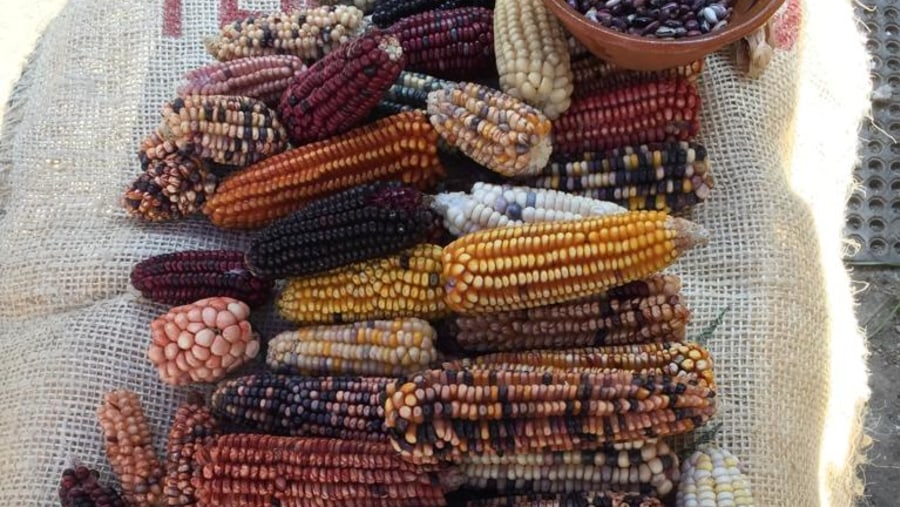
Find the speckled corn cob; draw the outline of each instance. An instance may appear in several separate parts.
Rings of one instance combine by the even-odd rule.
[[[618,86],[662,79],[668,79],[682,77],[694,83],[701,75],[704,65],[703,60],[698,60],[687,65],[656,71],[631,71],[604,61],[592,55],[586,55],[572,61],[571,67],[573,75],[574,87],[574,96],[578,97]]]
[[[597,152],[624,146],[671,141],[686,141],[697,135],[699,128],[700,99],[694,84],[683,78],[663,79],[634,84],[627,84],[586,95],[575,99],[567,112],[554,122],[554,154],[580,155],[586,152]]]
[[[426,109],[427,95],[432,91],[438,90],[454,83],[443,80],[426,74],[403,71],[394,83],[385,94],[373,111],[374,116],[382,117],[402,112]]]
[[[218,422],[213,419],[209,409],[198,403],[188,403],[178,408],[168,435],[166,450],[166,475],[164,481],[164,493],[166,497],[166,505],[170,507],[185,507],[197,505],[194,488],[191,482],[198,469],[195,454],[200,447],[210,444],[220,432]]]
[[[579,492],[555,495],[549,494],[540,494],[509,496],[505,497],[479,500],[470,500],[465,507],[663,507],[663,503],[659,500],[649,496],[631,493],[597,492]]]
[[[460,236],[485,229],[530,223],[572,220],[592,216],[600,216],[626,212],[624,208],[614,204],[551,190],[476,182],[468,194],[458,192],[437,194],[432,202],[432,208],[442,217],[444,225],[452,235]]]
[[[552,149],[550,139],[551,123],[539,110],[497,90],[473,83],[460,84],[429,93],[427,107],[431,122],[439,134],[450,144],[457,146],[466,155],[482,165],[505,176],[514,177],[534,175],[547,164]]]
[[[714,184],[705,147],[693,143],[681,142],[647,146],[627,147],[611,150],[605,153],[591,153],[561,159],[553,162],[543,169],[540,175],[526,182],[537,187],[561,190],[579,195],[618,203],[633,210],[650,209],[669,211],[680,211],[707,199]]]
[[[122,203],[125,210],[132,216],[151,222],[159,222],[182,218],[200,211],[210,195],[215,191],[217,179],[200,161],[192,157],[174,153],[159,159],[147,160],[145,169],[125,192]]]
[[[316,276],[291,280],[283,291],[278,301],[278,310],[284,318],[300,323],[340,323],[364,320],[415,317],[426,319],[440,318],[447,314],[441,272],[441,246],[424,244],[395,255],[357,263]]]
[[[565,32],[557,19],[544,4],[542,0],[497,0],[494,17],[495,50],[501,90],[538,108],[553,121],[569,108],[573,85],[572,73]]]
[[[434,231],[436,218],[419,190],[392,182],[373,182],[316,201],[265,229],[253,242],[247,254],[247,262],[252,273],[269,278],[284,278],[319,273],[345,265],[391,254],[412,247],[428,238]]]
[[[290,54],[301,58],[308,63],[319,59],[364,30],[363,12],[353,6],[339,5],[297,10],[289,13],[275,13],[267,16],[253,17],[225,25],[217,36],[209,38],[204,41],[208,53],[218,60],[225,61],[252,56]]]
[[[365,13],[368,14],[372,12],[378,0],[318,0],[318,4],[323,6],[340,5],[348,5],[353,6]]]
[[[405,18],[392,25],[390,30],[400,41],[406,61],[406,69],[451,79],[463,79],[491,71],[495,66],[493,32],[493,12],[488,9],[476,7],[466,7],[457,9],[428,11]]]
[[[244,434],[222,435],[212,444],[203,448],[200,454],[202,473],[195,481],[200,505],[217,506],[270,507],[277,505],[287,507],[428,507],[445,505],[441,474],[405,462],[385,443],[343,440]]]
[[[372,15],[372,22],[380,27],[385,28],[400,20],[414,15],[433,10],[445,10],[466,7],[475,7],[494,8],[494,0],[377,0]]]
[[[378,32],[373,32],[358,38],[336,50],[295,77],[284,93],[279,106],[279,112],[292,142],[297,146],[325,139],[347,131],[355,126],[368,115],[397,78],[404,65],[403,52],[396,37]]]
[[[393,319],[395,320],[367,321],[344,325],[306,327],[299,330],[280,333],[268,343],[267,366],[277,372],[310,375],[346,375],[399,376],[423,370],[437,359],[437,352],[434,346],[437,339],[436,332],[427,321],[414,318]]]
[[[437,134],[421,111],[392,116],[333,138],[289,151],[235,173],[223,181],[205,207],[204,212],[217,226],[231,228],[255,228],[264,226],[301,208],[313,200],[328,196],[364,183],[382,180],[399,180],[421,189],[427,188],[443,175],[443,168],[437,155]]]
[[[450,309],[462,314],[484,313],[532,308],[577,300],[616,286],[646,277],[666,267],[687,250],[707,241],[705,229],[689,221],[653,211],[634,212],[562,222],[539,223],[484,230],[462,237],[443,249],[443,269],[447,304]]]
[[[229,95],[244,96],[260,100],[272,107],[277,106],[282,94],[297,73],[307,69],[301,59],[292,55],[265,55],[238,59],[226,62],[215,63],[192,70],[185,75],[186,83],[179,87],[178,92],[180,96],[201,95]]]
[[[726,449],[708,445],[697,450],[682,464],[681,477],[675,503],[676,507],[754,507],[755,503],[751,491],[749,482],[742,472],[740,461]]]

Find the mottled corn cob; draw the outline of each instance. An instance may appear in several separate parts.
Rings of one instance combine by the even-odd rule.
[[[454,83],[425,74],[403,71],[394,83],[385,94],[373,111],[375,115],[382,117],[392,114],[415,110],[425,110],[428,93],[441,89]]]
[[[554,154],[580,155],[586,152],[602,151],[623,146],[670,141],[686,141],[697,135],[699,128],[700,99],[694,84],[683,78],[657,80],[605,89],[575,99],[567,112],[554,122]]]
[[[244,262],[244,253],[240,251],[219,250],[199,251],[201,250],[176,252],[154,256],[140,262],[133,269],[130,277],[132,285],[146,298],[159,303],[170,305],[182,305],[213,296],[221,296],[234,298],[253,306],[261,304],[268,299],[272,288],[272,283],[255,276],[248,271]]]
[[[262,101],[271,107],[277,106],[282,94],[298,72],[304,71],[306,67],[301,59],[292,55],[267,55],[244,58],[211,64],[188,72],[185,76],[187,82],[178,89],[179,96],[202,95],[227,95],[251,97]]]
[[[675,503],[676,507],[753,507],[755,503],[751,491],[749,482],[741,470],[741,462],[731,453],[725,449],[714,446],[704,446],[695,452],[682,464],[681,477]]]
[[[432,200],[432,208],[442,217],[444,225],[451,234],[459,236],[486,229],[531,223],[572,220],[592,216],[600,216],[626,212],[624,208],[614,204],[555,191],[477,182],[473,186],[469,194],[456,192],[439,194]]]
[[[102,485],[99,481],[99,473],[84,466],[64,470],[60,482],[58,493],[62,507],[126,507],[126,504],[117,491],[111,487]]]
[[[380,402],[383,391],[391,379],[372,377],[305,377],[261,373],[240,377],[220,383],[212,396],[211,406],[214,415],[222,421],[238,425],[241,429],[274,434],[337,438],[368,441],[385,440],[387,436],[383,424],[383,407]]]
[[[616,286],[646,277],[666,267],[687,250],[707,241],[705,229],[689,221],[653,211],[644,211],[589,218],[574,221],[541,223],[484,230],[462,237],[443,249],[443,269],[447,306],[460,314],[483,313],[532,308],[577,300]]]
[[[519,177],[537,174],[547,163],[552,150],[550,138],[551,123],[540,111],[502,92],[475,83],[461,83],[428,94],[427,108],[431,122],[437,131],[449,144],[457,146],[466,155],[487,168],[508,177]]]
[[[266,228],[252,243],[247,255],[247,263],[252,273],[269,278],[284,278],[319,273],[349,264],[387,255],[409,248],[428,239],[434,231],[436,218],[419,190],[392,182],[375,182],[353,188],[317,201]]]
[[[198,159],[174,153],[159,159],[146,160],[145,170],[130,186],[126,191],[123,200],[123,207],[130,215],[152,222],[157,222],[178,219],[200,211],[210,195],[215,191],[217,179]]]
[[[292,141],[297,146],[325,139],[349,130],[365,118],[397,78],[404,65],[403,52],[396,37],[378,32],[373,32],[358,38],[336,50],[295,77],[284,93],[278,110]]]
[[[653,497],[631,493],[597,492],[556,494],[542,494],[522,495],[471,501],[467,502],[466,507],[663,507],[663,502]]]
[[[339,5],[297,10],[289,13],[278,13],[236,21],[223,27],[217,36],[209,38],[204,41],[208,53],[221,62],[251,56],[290,54],[301,58],[308,63],[317,60],[362,32],[365,27],[363,11],[351,6]]]
[[[166,450],[166,473],[163,490],[166,497],[166,505],[170,507],[185,507],[198,505],[192,480],[198,469],[195,455],[199,448],[210,444],[220,432],[218,422],[213,419],[209,409],[198,403],[188,403],[178,408],[168,435]]]
[[[542,0],[497,0],[494,16],[495,51],[500,81],[500,89],[512,96],[538,108],[553,121],[570,107],[573,81],[565,32],[557,19],[544,4]]]
[[[318,4],[327,6],[336,5],[348,5],[356,7],[366,14],[368,14],[372,12],[378,0],[318,0]]]
[[[427,11],[400,20],[391,26],[390,31],[399,39],[406,61],[406,70],[421,72],[451,79],[461,79],[491,71],[495,66],[493,34],[493,12],[488,9],[476,7],[465,7],[457,9]]]
[[[200,451],[201,475],[195,479],[198,499],[203,506],[286,507],[427,507],[446,505],[442,483],[447,477],[405,462],[385,443],[343,440],[244,434],[222,435]]]
[[[466,7],[475,7],[494,8],[494,0],[377,0],[372,15],[372,22],[380,27],[385,28],[404,18],[432,10],[445,10]]]
[[[578,97],[591,94],[600,90],[608,89],[618,86],[643,82],[681,77],[693,82],[697,80],[701,74],[704,66],[703,60],[698,60],[687,65],[656,71],[631,71],[604,61],[592,55],[585,55],[584,57],[573,59],[571,66],[574,84],[574,96]]]
[[[443,175],[443,168],[437,155],[437,134],[421,111],[392,116],[333,138],[289,151],[237,172],[223,181],[203,210],[217,226],[232,228],[251,228],[264,226],[301,208],[313,200],[328,196],[364,183],[382,180],[399,180],[424,190]]]
[[[297,373],[307,375],[347,375],[398,376],[414,373],[426,368],[437,359],[437,352],[434,346],[437,339],[436,332],[427,321],[414,318],[405,318],[383,321],[367,321],[344,325],[306,327],[299,330],[280,333],[268,343],[267,365],[272,370],[283,373]]]
[[[439,318],[447,314],[441,271],[441,247],[429,244],[424,244],[395,255],[357,263],[316,276],[291,280],[283,291],[278,301],[278,310],[284,318],[301,323],[340,323],[364,320],[406,317],[419,317],[425,319]]]

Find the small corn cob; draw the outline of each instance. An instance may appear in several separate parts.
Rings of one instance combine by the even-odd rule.
[[[272,283],[255,276],[247,270],[244,261],[244,253],[239,251],[218,250],[198,251],[177,252],[154,256],[138,263],[131,272],[131,283],[146,298],[156,302],[168,305],[183,305],[202,299],[215,296],[231,297],[242,301],[251,306],[258,306],[268,299],[272,288]]]
[[[427,321],[414,318],[405,318],[383,321],[368,321],[342,325],[309,327],[279,334],[268,343],[267,366],[276,372],[309,375],[345,375],[398,376],[414,373],[426,368],[437,359],[437,352],[434,346],[437,339],[436,332]]]
[[[58,493],[62,507],[128,507],[125,502],[114,488],[105,486],[99,482],[99,472],[84,466],[79,466],[64,470],[60,482]]]
[[[385,94],[372,112],[379,117],[382,117],[403,112],[415,110],[426,110],[428,93],[441,89],[453,83],[425,74],[403,71],[394,83]]]
[[[305,377],[262,373],[235,378],[220,383],[212,396],[211,405],[213,414],[222,421],[235,424],[244,429],[265,433],[360,440],[385,440],[387,436],[383,424],[383,406],[379,403],[385,387],[393,379],[372,377]]]
[[[325,197],[364,183],[383,180],[399,180],[421,189],[427,188],[443,175],[444,170],[437,155],[437,143],[438,135],[421,112],[411,112],[392,116],[327,140],[291,150],[235,173],[223,181],[203,210],[217,226],[232,228],[252,228],[264,226],[301,208],[313,200]]]
[[[400,41],[406,61],[406,69],[451,79],[468,77],[489,71],[495,67],[493,32],[493,11],[478,7],[464,7],[457,9],[427,11],[400,20],[391,26],[390,30]]]
[[[741,463],[732,453],[725,449],[707,445],[694,452],[682,465],[680,481],[675,503],[676,507],[754,507],[755,504],[748,480],[741,470]]]
[[[548,162],[552,149],[550,137],[551,123],[540,111],[502,92],[475,83],[461,83],[428,94],[427,107],[431,123],[440,135],[450,144],[460,148],[463,153],[480,164],[504,176],[517,177],[537,174]]]
[[[444,225],[452,235],[461,236],[485,229],[530,223],[572,220],[592,216],[601,216],[626,212],[627,210],[614,204],[555,191],[477,182],[473,186],[469,194],[456,192],[439,194],[432,200],[432,207],[443,219]]]
[[[211,64],[188,72],[185,76],[187,82],[178,89],[179,96],[202,95],[223,95],[244,96],[260,100],[270,107],[277,106],[282,94],[297,73],[307,70],[301,59],[292,55],[265,55]]]
[[[342,5],[349,5],[361,10],[364,14],[369,14],[373,11],[378,0],[319,0],[318,4],[323,6]]]
[[[705,147],[693,143],[681,142],[658,145],[620,148],[599,154],[591,153],[552,162],[535,178],[529,179],[528,183],[537,187],[555,189],[597,199],[618,203],[633,210],[648,209],[678,212],[707,199],[714,184]]]
[[[432,10],[445,10],[466,7],[482,7],[490,9],[494,8],[494,0],[377,0],[372,15],[372,20],[375,25],[385,28],[404,18]]]
[[[247,264],[253,273],[268,278],[284,278],[319,273],[349,264],[387,255],[412,247],[426,240],[432,235],[436,219],[424,197],[418,190],[392,182],[373,182],[321,199],[266,228],[252,243],[247,255]]]
[[[403,52],[396,37],[378,32],[372,32],[354,40],[331,53],[304,72],[298,74],[285,91],[280,103],[279,112],[292,142],[297,146],[325,139],[349,130],[366,117],[397,78],[404,65]]]
[[[423,244],[395,255],[357,263],[316,276],[291,280],[283,291],[278,301],[278,308],[281,315],[289,320],[301,323],[341,323],[365,320],[416,317],[427,319],[439,318],[447,315],[441,272],[441,247],[430,244]]]
[[[456,317],[454,322],[456,327],[455,340],[466,351],[480,353],[550,348],[565,349],[570,348],[682,341],[685,337],[685,329],[690,313],[682,301],[680,291],[681,283],[675,276],[654,275],[647,279],[630,283],[591,297],[585,300],[531,309]]]
[[[569,34],[567,38],[567,45],[570,55],[570,61],[575,61],[591,55],[588,49],[576,38],[570,34]]]
[[[691,82],[695,82],[700,76],[704,67],[704,60],[698,60],[687,65],[656,71],[631,71],[607,62],[591,55],[573,60],[571,66],[574,84],[574,96],[578,97],[591,94],[601,90],[613,88],[617,86],[664,79],[684,78]]]
[[[130,215],[151,222],[157,222],[178,219],[195,213],[202,209],[208,198],[215,191],[217,179],[200,161],[194,158],[175,153],[160,159],[147,159],[145,171],[129,186],[124,195],[122,206]]]
[[[599,492],[578,492],[555,495],[543,494],[522,495],[471,501],[467,502],[466,507],[663,507],[663,503],[659,500],[649,496],[631,493]]]
[[[166,450],[166,474],[163,488],[166,499],[165,505],[172,507],[187,507],[196,505],[197,501],[192,483],[197,467],[195,454],[200,447],[210,444],[220,432],[218,422],[213,419],[209,409],[201,404],[189,403],[178,408],[168,435]]]
[[[240,58],[254,56],[290,54],[302,58],[307,64],[320,59],[325,55],[357,35],[361,34],[365,28],[362,11],[352,6],[339,5],[297,10],[289,13],[278,13],[236,21],[223,27],[217,36],[206,39],[204,43],[209,54],[220,61],[228,61]]]
[[[707,241],[705,229],[689,221],[653,211],[645,211],[595,217],[574,221],[541,223],[484,230],[462,237],[443,249],[443,270],[448,308],[461,314],[484,313],[532,308],[577,300],[616,286],[644,278],[666,267],[687,250]]]
[[[580,155],[586,152],[597,152],[624,146],[671,141],[685,141],[695,137],[699,130],[700,99],[694,84],[683,78],[663,79],[634,84],[628,84],[600,91],[575,99],[567,112],[554,122],[554,154]]]
[[[497,0],[494,18],[495,51],[500,81],[500,89],[512,96],[538,108],[553,121],[569,108],[573,89],[573,79],[565,32],[557,19],[544,4],[542,0]]]
[[[352,440],[318,439],[249,434],[222,435],[199,452],[201,474],[194,479],[198,498],[202,506],[283,507],[427,507],[446,505],[443,482],[448,480],[443,474],[418,467],[404,461],[387,444]]]

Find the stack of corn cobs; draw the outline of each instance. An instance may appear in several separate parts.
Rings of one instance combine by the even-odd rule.
[[[716,412],[716,384],[709,352],[684,336],[689,315],[677,275],[659,273],[688,250],[706,243],[706,230],[675,215],[706,199],[713,185],[705,148],[695,142],[700,104],[695,84],[703,63],[661,72],[637,73],[615,68],[578,49],[540,0],[376,0],[334,3],[298,12],[262,15],[227,25],[205,45],[218,62],[188,73],[177,97],[163,107],[161,125],[139,148],[143,172],[125,194],[125,209],[146,221],[164,221],[202,212],[216,227],[253,230],[249,250],[175,252],[143,260],[132,272],[132,283],[148,299],[175,307],[152,323],[148,357],[168,384],[218,383],[209,403],[197,399],[179,408],[169,436],[166,460],[156,461],[138,400],[128,393],[111,392],[100,411],[109,457],[121,480],[124,499],[134,505],[269,506],[439,506],[463,497],[472,506],[659,506],[668,497],[685,506],[751,505],[748,489],[733,456],[719,449],[701,450],[680,469],[678,457],[666,439],[701,428]],[[262,342],[247,319],[278,285],[277,311],[299,327]],[[232,371],[262,355],[266,369],[236,377]],[[483,168],[458,169],[467,158]],[[76,473],[67,473],[67,499]]]

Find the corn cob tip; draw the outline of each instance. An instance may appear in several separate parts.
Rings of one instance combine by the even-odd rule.
[[[675,245],[679,252],[683,252],[698,246],[703,246],[709,243],[710,237],[709,231],[701,225],[679,217],[674,217],[670,216],[667,220],[667,227],[676,232]]]

